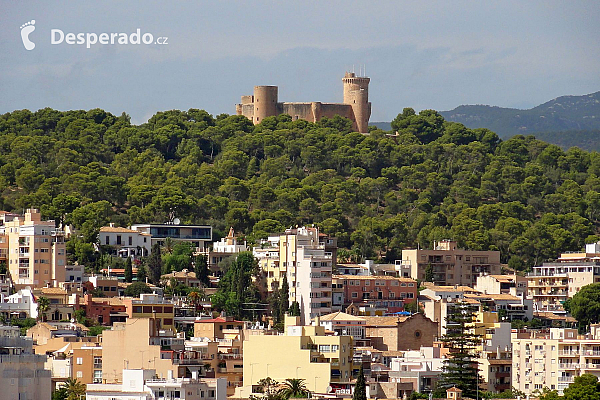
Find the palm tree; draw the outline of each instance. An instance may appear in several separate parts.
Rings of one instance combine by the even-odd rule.
[[[68,378],[65,382],[64,388],[66,389],[67,396],[67,400],[78,400],[86,394],[86,385],[73,378]]]
[[[48,298],[42,296],[37,299],[38,311],[38,319],[39,317],[42,321],[45,321],[45,313],[48,311],[50,302]]]
[[[308,397],[309,391],[306,387],[303,379],[291,378],[293,379],[287,379],[280,390],[279,393],[284,399],[288,399],[292,397],[295,398],[299,398]]]
[[[166,252],[164,253],[172,254],[174,245],[173,240],[171,237],[167,237],[164,242],[163,249]]]

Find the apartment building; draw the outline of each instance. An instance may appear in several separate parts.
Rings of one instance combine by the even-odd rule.
[[[32,347],[34,342],[30,339],[19,336],[19,328],[10,326],[0,326],[0,398],[5,399],[22,399],[26,400],[43,399],[50,399],[51,395],[51,372],[45,368],[46,356],[34,354]]]
[[[174,320],[174,305],[169,301],[156,294],[141,294],[139,299],[135,298],[123,298],[122,301],[125,306],[127,314],[129,318],[151,318],[156,321],[159,329],[175,331]]]
[[[318,316],[327,314],[332,311],[332,290],[331,283],[333,266],[336,264],[337,240],[319,233],[317,227],[301,227],[288,229],[283,234],[270,236],[261,248],[257,248],[252,252],[259,262],[259,267],[266,273],[267,287],[269,292],[280,286],[283,276],[287,276],[289,288],[289,302],[295,301],[299,302],[303,324]]]
[[[516,274],[511,275],[483,275],[477,277],[477,282],[474,288],[480,292],[486,294],[507,294],[520,297],[525,297],[527,294],[527,278]]]
[[[193,249],[196,253],[205,253],[207,250],[212,239],[212,226],[196,225],[160,224],[137,224],[131,226],[130,229],[145,235],[150,235],[150,248],[155,244],[163,246],[167,238],[172,239],[174,243],[181,242],[186,242],[191,244]]]
[[[235,398],[248,398],[254,391],[259,380],[269,377],[277,381],[282,382],[291,377],[304,379],[307,387],[311,392],[322,393],[328,393],[328,388],[350,389],[352,377],[353,342],[352,337],[327,335],[317,316],[314,326],[301,326],[299,317],[286,316],[285,323],[285,330],[283,335],[250,335],[244,343],[243,381],[245,385],[236,390]]]
[[[511,326],[510,322],[499,322],[498,312],[491,312],[480,309],[476,314],[472,332],[481,338],[481,345],[476,349],[478,356],[479,370],[483,379],[483,383],[488,391],[493,392],[501,392],[511,389],[511,376],[512,362],[511,339]]]
[[[15,216],[11,221],[5,222],[4,226],[0,226],[0,236],[6,237],[7,247],[7,264],[14,285],[18,289],[28,286],[35,288],[43,287],[48,285],[57,286],[57,282],[65,282],[66,254],[63,231],[56,228],[54,220],[42,221],[41,215],[37,209],[27,209],[25,216]]]
[[[201,349],[202,355],[207,355],[213,371],[216,378],[225,378],[227,383],[227,393],[229,397],[234,394],[236,388],[242,386],[243,376],[243,354],[244,322],[235,320],[231,317],[219,317],[212,319],[205,319],[197,320],[194,324],[194,340],[186,342],[186,348],[195,349]]]
[[[353,303],[357,306],[363,304],[370,304],[378,308],[386,308],[388,313],[400,312],[404,310],[404,305],[416,301],[417,295],[417,285],[416,281],[410,278],[404,278],[391,276],[339,275],[333,275],[332,280],[332,289],[334,290],[335,306],[344,308]]]
[[[122,367],[126,366],[130,369],[146,369],[151,368],[155,370],[158,378],[177,377],[182,377],[190,378],[194,376],[202,376],[204,369],[204,364],[201,353],[185,350],[185,339],[183,334],[176,334],[172,331],[163,329],[159,326],[158,319],[150,318],[130,318],[125,322],[118,322],[114,324],[111,330],[104,331],[102,335],[102,378],[104,382],[123,382]]]
[[[545,387],[558,391],[561,395],[569,384],[574,382],[574,378],[583,374],[590,374],[600,377],[600,325],[591,325],[591,334],[579,335],[576,329],[553,328],[543,331],[513,331],[511,340],[513,353],[512,386],[528,395]]]
[[[171,376],[164,378],[157,378],[157,371],[153,369],[122,369],[123,383],[87,384],[86,399],[91,400],[112,400],[116,399],[131,400],[161,400],[166,399],[189,400],[226,400],[224,379],[214,379],[200,378],[196,376],[189,378],[175,378]]]
[[[395,357],[391,359],[390,364],[389,378],[391,382],[410,383],[414,392],[425,393],[430,392],[435,389],[436,384],[443,370],[443,363],[447,349],[439,347],[422,347],[418,349],[406,351],[399,357]]]
[[[401,263],[397,268],[401,271],[405,269],[410,270],[410,278],[426,281],[430,273],[434,283],[438,285],[462,285],[474,287],[477,281],[477,277],[483,274],[499,275],[501,272],[500,251],[480,251],[459,249],[455,240],[443,240],[434,244],[433,249],[408,249],[402,250]]]

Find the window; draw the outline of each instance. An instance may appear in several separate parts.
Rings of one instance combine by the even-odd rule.
[[[214,398],[215,396],[215,391],[213,390],[209,390],[209,397]]]
[[[330,352],[331,350],[331,346],[329,345],[319,345],[319,352]]]
[[[353,292],[351,296],[353,298],[357,298],[358,297],[358,293],[354,292]]]
[[[106,236],[105,239],[105,244],[108,245],[109,245],[109,236]]]
[[[116,243],[117,245],[121,245],[122,244],[121,235],[117,235],[116,238]]]
[[[83,375],[82,371],[77,371],[76,376],[78,378],[82,378],[83,376]]]
[[[82,365],[83,363],[83,358],[81,357],[77,357],[76,362],[77,365]]]
[[[94,370],[93,377],[93,383],[102,383],[102,370]]]

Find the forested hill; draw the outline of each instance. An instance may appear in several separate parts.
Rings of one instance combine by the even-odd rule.
[[[533,134],[540,132],[588,131],[600,129],[600,91],[589,95],[579,96],[562,96],[528,110],[523,110],[482,105],[462,105],[450,111],[441,112],[442,116],[448,120],[462,123],[471,128],[478,128],[485,127],[498,133],[500,137],[507,138],[519,134]]]
[[[59,112],[47,108],[36,112],[17,111],[0,116],[0,206],[8,211],[38,206],[45,217],[74,224],[83,237],[71,240],[68,247],[78,261],[89,265],[96,260],[90,242],[95,240],[99,227],[111,221],[124,226],[132,223],[169,221],[176,216],[184,223],[207,223],[215,226],[215,237],[221,237],[231,225],[251,241],[293,225],[317,223],[325,233],[338,236],[342,256],[397,259],[403,246],[430,247],[433,241],[453,237],[462,246],[474,249],[499,249],[512,266],[523,268],[557,256],[560,251],[578,250],[587,242],[597,239],[600,204],[600,155],[573,148],[567,151],[529,137],[517,136],[503,142],[489,129],[469,129],[458,123],[446,122],[438,112],[427,110],[417,114],[406,108],[391,124],[400,135],[394,137],[377,130],[367,135],[351,132],[351,121],[337,117],[314,124],[287,116],[271,117],[254,127],[244,116],[212,115],[200,110],[159,112],[142,126],[131,125],[127,115],[116,116],[101,110]]]

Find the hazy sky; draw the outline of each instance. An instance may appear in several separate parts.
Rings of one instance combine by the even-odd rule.
[[[85,1],[24,1],[0,0],[0,113],[26,108],[33,110],[49,106],[60,110],[102,108],[116,114],[126,111],[135,123],[142,123],[159,110],[199,108],[214,114],[234,112],[242,94],[251,94],[254,85],[279,85],[279,101],[308,101],[341,102],[343,72],[363,64],[370,79],[371,121],[390,121],[404,108],[448,110],[462,104],[482,104],[528,108],[564,94],[580,95],[600,91],[600,4],[596,1],[293,1]],[[59,29],[65,33],[132,33],[139,27],[142,33],[168,37],[168,45],[84,45],[50,44],[51,29]],[[26,51],[21,40],[21,25],[35,19],[35,30],[29,36],[36,48]]]

